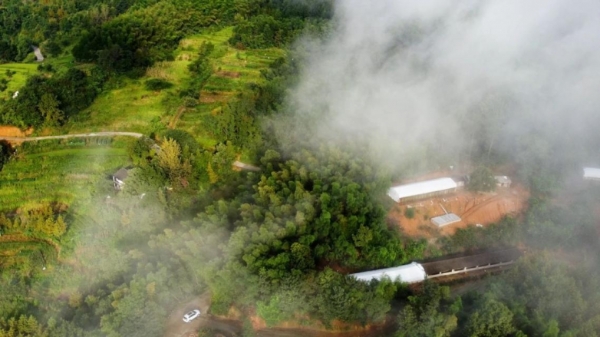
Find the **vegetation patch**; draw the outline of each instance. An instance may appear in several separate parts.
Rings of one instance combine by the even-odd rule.
[[[37,64],[15,63],[9,63],[5,64],[0,64],[0,83],[5,83],[4,91],[0,85],[0,100],[6,100],[11,99],[13,94],[22,87],[23,87],[29,77],[37,73]]]
[[[0,172],[0,211],[8,212],[21,208],[31,208],[48,203],[58,202],[70,205],[76,201],[89,200],[91,191],[108,190],[113,186],[108,176],[115,171],[128,163],[128,157],[124,148],[92,144],[68,146],[68,141],[44,141],[37,144],[25,144],[17,149],[17,154],[15,159],[8,162]],[[57,149],[44,150],[50,145],[55,145]],[[72,179],[73,175],[77,175],[79,179]]]

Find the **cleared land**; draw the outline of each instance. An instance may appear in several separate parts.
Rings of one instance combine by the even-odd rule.
[[[498,188],[495,192],[487,193],[476,193],[463,190],[441,197],[425,199],[405,204],[397,204],[390,210],[388,217],[399,225],[405,234],[414,237],[432,238],[441,235],[452,235],[457,229],[477,224],[484,225],[496,222],[506,215],[518,216],[526,207],[529,194],[525,188],[517,184],[513,184],[512,188]],[[444,209],[461,217],[462,221],[439,228],[431,223],[431,218],[445,214]],[[414,209],[414,214],[413,218],[407,218],[407,209]]]

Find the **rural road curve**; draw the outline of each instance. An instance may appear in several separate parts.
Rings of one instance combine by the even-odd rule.
[[[13,141],[25,142],[26,141],[33,141],[53,139],[60,139],[90,137],[99,137],[122,136],[129,136],[139,138],[144,135],[140,133],[130,132],[91,132],[93,133],[71,134],[52,136],[26,137],[8,137],[0,136],[0,140]]]

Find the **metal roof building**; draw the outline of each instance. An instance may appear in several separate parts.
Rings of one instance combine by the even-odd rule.
[[[600,168],[594,168],[586,167],[588,168],[584,168],[584,179],[600,180]]]
[[[444,215],[431,218],[432,223],[439,227],[441,227],[454,223],[461,221],[461,218],[456,215],[457,214],[451,213],[449,213]]]
[[[388,194],[394,201],[399,202],[409,198],[422,197],[437,193],[447,192],[455,190],[459,185],[452,179],[447,177],[446,178],[442,178],[414,183],[397,186],[389,189]]]
[[[379,280],[387,277],[393,281],[399,281],[405,283],[412,283],[421,282],[426,279],[427,275],[422,265],[416,262],[413,262],[409,264],[390,268],[375,270],[352,274],[349,275],[361,281],[370,281],[374,279]]]

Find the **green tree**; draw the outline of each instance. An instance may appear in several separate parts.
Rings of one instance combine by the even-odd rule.
[[[460,297],[453,302],[450,297],[449,288],[432,282],[425,282],[422,293],[418,293],[408,298],[409,304],[402,311],[399,316],[399,329],[395,336],[398,337],[423,337],[427,336],[444,337],[450,336],[457,328],[457,319],[456,314],[460,308]]]
[[[492,298],[488,297],[478,306],[478,310],[469,317],[466,326],[466,330],[471,337],[493,337],[508,336],[517,331],[513,325],[513,314],[507,306]]]
[[[18,319],[14,317],[11,318],[6,321],[4,319],[0,319],[0,337],[46,337],[48,336],[47,332],[43,329],[42,325],[38,323],[36,319],[32,316],[21,315]]]
[[[496,186],[496,182],[494,177],[490,170],[486,167],[480,166],[471,173],[470,178],[468,184],[468,189],[474,191],[493,191]]]
[[[41,114],[44,118],[46,124],[51,125],[56,125],[62,122],[64,117],[61,110],[59,109],[60,103],[55,95],[47,93],[42,95],[39,103],[38,108]]]
[[[164,171],[166,175],[172,183],[178,186],[182,186],[184,180],[190,177],[191,171],[191,165],[189,161],[181,158],[182,154],[180,145],[174,140],[170,138],[168,138],[161,143],[161,149],[156,157],[158,166]]]

